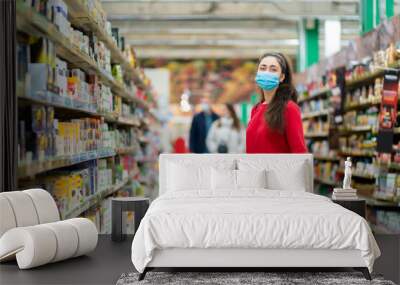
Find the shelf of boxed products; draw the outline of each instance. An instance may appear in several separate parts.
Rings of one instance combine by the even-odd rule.
[[[105,190],[99,192],[94,194],[89,197],[85,198],[84,201],[83,201],[70,210],[64,213],[60,213],[62,219],[68,219],[72,218],[77,217],[95,205],[102,201],[105,197],[109,196],[118,191],[123,187],[129,182],[129,179],[126,179],[122,181]]]
[[[106,84],[112,87],[117,91],[120,91],[120,87],[113,78],[112,75],[101,69],[91,57],[83,52],[69,39],[57,29],[57,27],[46,18],[21,1],[18,1],[16,12],[18,18],[17,25],[17,29],[21,31],[43,36],[49,39],[56,44],[56,53],[69,61],[69,62],[78,66],[86,72],[91,73],[95,72],[101,79]]]
[[[350,79],[346,79],[346,89],[349,90],[357,88],[359,86],[365,84],[363,83],[368,83],[372,81],[378,77],[380,77],[384,75],[385,68],[399,68],[400,64],[396,62],[394,63],[388,65],[390,66],[387,67],[379,66],[375,68],[375,70],[369,72],[365,72],[364,74],[357,76]]]
[[[347,112],[355,110],[360,110],[367,109],[374,106],[379,106],[381,103],[381,96],[376,96],[378,97],[374,97],[364,102],[351,103],[346,106],[345,107],[345,112]]]
[[[376,178],[375,176],[367,173],[360,173],[362,172],[353,171],[352,173],[352,177],[367,179],[371,180],[375,180]],[[342,170],[338,170],[340,171],[337,171],[337,173],[344,175],[344,172]]]
[[[130,118],[126,118],[118,115],[114,113],[110,113],[96,112],[94,107],[87,103],[70,97],[65,97],[52,92],[48,91],[43,94],[29,95],[27,94],[25,95],[24,87],[22,87],[23,83],[17,83],[17,94],[18,98],[29,100],[35,103],[61,108],[67,110],[80,112],[95,116],[103,117],[106,122],[115,123],[122,125],[127,125],[135,127],[139,127],[140,125],[139,119],[135,117]]]
[[[377,234],[386,235],[390,235],[394,233],[388,229],[384,226],[382,225],[378,225],[370,223],[369,224],[373,233]]]
[[[329,134],[328,132],[311,132],[309,133],[305,133],[305,138],[326,138],[330,135]]]
[[[70,18],[73,25],[95,35],[99,40],[103,42],[110,51],[111,55],[111,62],[120,64],[127,77],[132,78],[137,86],[145,90],[146,86],[141,76],[139,69],[132,66],[123,52],[117,45],[112,36],[107,32],[106,27],[110,24],[106,21],[106,17],[103,10],[99,10],[98,7],[88,7],[91,1],[77,0],[64,0],[68,6]],[[128,99],[132,99],[146,109],[149,109],[147,103],[143,100],[136,97],[132,97],[127,94],[126,91],[120,88],[121,95]]]
[[[135,161],[142,163],[153,163],[158,162],[158,158],[156,157],[139,157],[135,158]]]
[[[393,164],[392,162],[389,166],[389,169],[394,170],[400,170],[400,163],[393,162]]]
[[[326,155],[314,154],[313,158],[316,160],[325,161],[334,161],[334,162],[342,160],[339,157],[327,156]]]
[[[27,5],[20,1],[17,1],[17,15],[18,19],[17,24],[18,30],[25,32],[29,32],[36,35],[40,35],[44,36],[56,44],[56,53],[61,57],[68,60],[67,61],[77,66],[89,74],[95,73],[101,80],[105,84],[111,87],[112,91],[116,94],[129,101],[138,103],[144,108],[148,108],[147,103],[133,95],[131,93],[122,83],[117,81],[107,72],[98,66],[98,64],[87,54],[79,49],[77,45],[58,30],[58,28],[46,18]]]
[[[365,200],[367,205],[374,208],[379,208],[388,209],[399,210],[400,208],[400,202],[388,201],[380,200],[373,197],[364,196],[359,194],[358,193],[358,197]]]
[[[312,118],[328,116],[330,112],[329,110],[324,110],[320,111],[310,112],[302,114],[302,120],[306,120]]]
[[[117,120],[118,123],[120,124],[132,126],[138,127],[140,126],[140,122],[138,118],[134,117],[127,117],[119,116]]]
[[[368,132],[376,135],[378,132],[376,128],[370,125],[358,125],[360,126],[355,126],[341,129],[340,131],[340,135],[343,136],[344,136],[361,133],[368,133]]]
[[[332,186],[337,187],[341,186],[340,185],[340,183],[335,181],[332,181],[332,180],[320,177],[314,177],[314,179],[315,181],[320,183],[323,184]]]
[[[339,154],[340,156],[361,157],[374,157],[376,156],[376,152],[375,151],[367,150],[361,150],[351,149],[353,150],[340,151]]]
[[[23,178],[32,177],[40,173],[41,173],[56,169],[70,166],[91,160],[109,157],[115,156],[115,152],[114,149],[107,148],[95,151],[86,152],[65,157],[50,159],[52,160],[38,161],[32,161],[34,162],[18,166],[18,178]]]
[[[116,152],[118,155],[133,154],[137,149],[136,145],[135,147],[120,147],[116,149]]]
[[[106,17],[104,11],[98,9],[98,7],[89,7],[89,5],[96,1],[72,0],[65,0],[65,2],[68,6],[68,12],[70,16],[71,23],[75,26],[80,28],[88,32],[92,33],[100,40],[104,43],[111,53],[111,59],[113,63],[119,63],[128,75],[136,75],[137,77],[137,72],[130,64],[120,48],[117,45],[112,36],[107,33],[106,28],[107,24]]]
[[[361,75],[351,79],[346,79],[346,89],[349,90],[356,88],[361,85],[372,81],[376,78],[384,75],[384,70],[383,68],[379,68],[374,71],[365,73]]]
[[[311,92],[309,96],[302,95],[300,99],[299,97],[298,103],[300,104],[304,102],[313,100],[326,96],[330,93],[331,89],[329,88],[321,88],[323,89],[316,90]]]

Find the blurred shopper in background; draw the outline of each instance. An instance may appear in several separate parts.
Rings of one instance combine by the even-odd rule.
[[[182,137],[178,137],[173,144],[174,153],[188,153],[188,148],[187,150],[185,139]]]
[[[266,53],[260,59],[257,74],[255,80],[260,90],[261,99],[259,103],[254,106],[251,112],[251,118],[247,128],[246,141],[246,153],[305,153],[307,150],[305,145],[303,129],[300,109],[297,104],[297,93],[292,81],[292,72],[288,61],[284,55],[280,53]]]
[[[203,97],[201,103],[201,107],[202,111],[194,116],[192,122],[190,131],[189,146],[191,152],[196,153],[207,153],[209,152],[207,148],[206,141],[207,135],[214,121],[216,121],[219,117],[212,109],[209,98],[207,97]]]
[[[245,141],[243,129],[237,116],[234,108],[232,104],[225,104],[222,112],[221,117],[213,123],[207,137],[206,143],[208,148],[209,152],[214,153],[243,153],[245,150]]]

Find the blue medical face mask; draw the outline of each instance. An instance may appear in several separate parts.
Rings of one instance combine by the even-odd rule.
[[[256,76],[255,80],[259,87],[264,90],[272,90],[276,88],[279,84],[279,78],[277,74],[269,72],[263,71],[258,71]]]

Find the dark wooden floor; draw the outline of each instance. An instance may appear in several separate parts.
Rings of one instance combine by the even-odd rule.
[[[16,262],[9,262],[0,265],[0,285],[19,284],[81,284],[115,284],[122,273],[131,272],[135,270],[130,259],[132,236],[123,242],[119,243],[112,242],[110,236],[99,236],[99,242],[96,250],[86,256],[83,256],[59,262],[28,270],[19,270],[17,266]]]
[[[122,273],[135,271],[130,259],[132,237],[127,238],[124,242],[118,243],[112,242],[110,236],[100,236],[98,245],[95,251],[88,255],[28,270],[19,270],[15,262],[0,264],[0,285],[19,284],[81,284],[115,284]],[[400,284],[400,237],[391,235],[377,235],[376,238],[383,255],[376,261],[374,273],[384,274],[385,279],[394,281],[396,284]]]

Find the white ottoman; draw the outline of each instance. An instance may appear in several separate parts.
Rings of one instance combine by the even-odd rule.
[[[31,190],[0,193],[0,262],[12,259],[16,259],[20,269],[26,269],[86,254],[95,249],[98,241],[98,232],[93,222],[88,219],[82,218],[76,218],[59,222],[59,214],[55,202],[51,196],[47,191],[40,189],[31,189]]]

